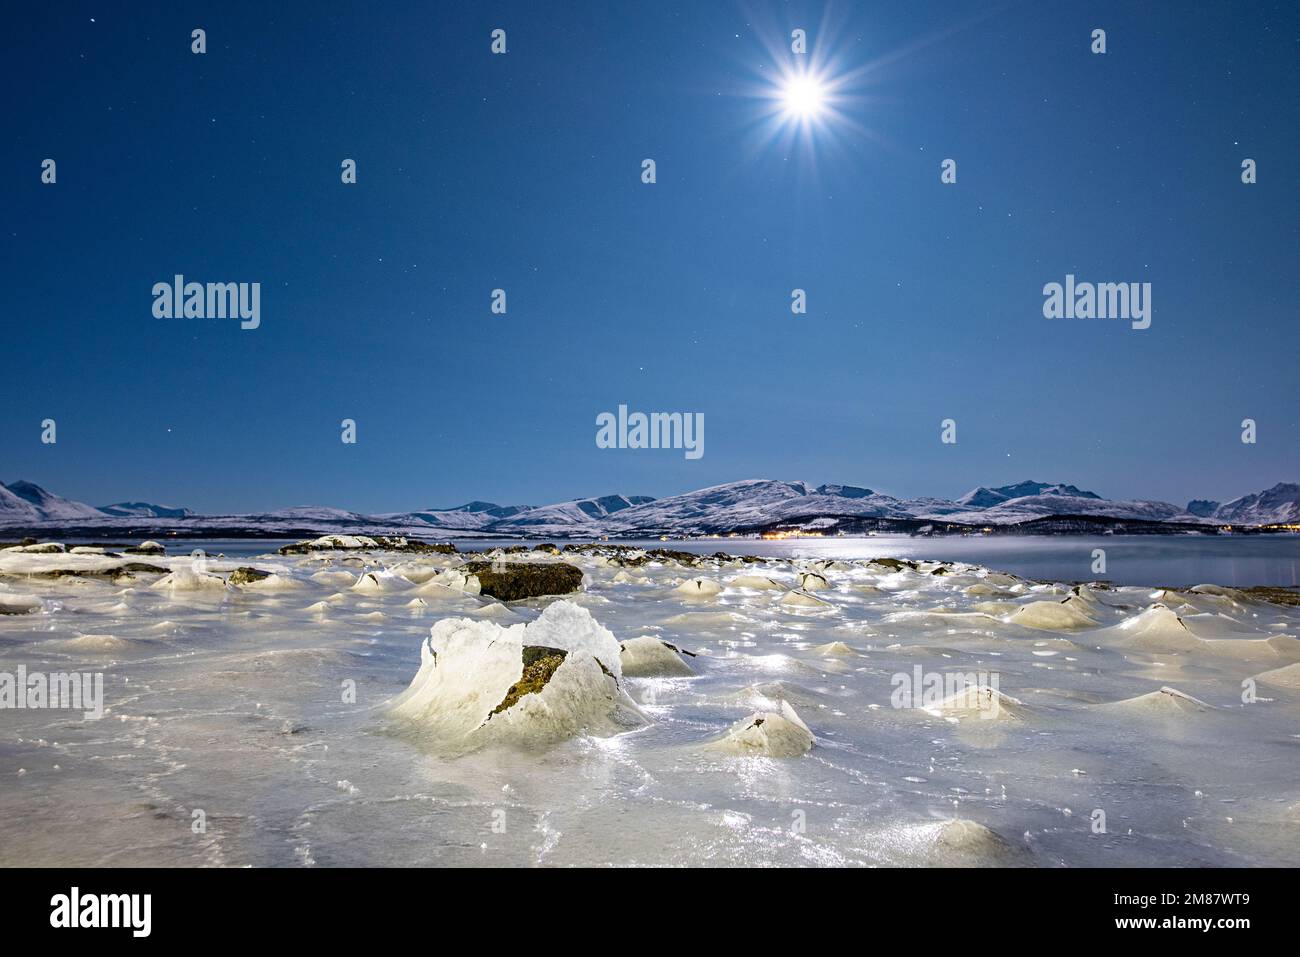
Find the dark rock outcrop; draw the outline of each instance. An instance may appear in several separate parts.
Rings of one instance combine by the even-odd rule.
[[[456,571],[476,577],[480,584],[480,594],[504,601],[572,593],[581,587],[583,576],[581,569],[564,562],[546,562],[530,563],[471,561],[457,567]]]

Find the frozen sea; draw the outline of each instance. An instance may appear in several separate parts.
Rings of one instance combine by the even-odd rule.
[[[80,671],[104,675],[104,717],[93,721],[70,709],[0,709],[0,865],[365,865],[1296,866],[1300,857],[1300,611],[1217,587],[1296,583],[1296,537],[921,539],[883,537],[850,540],[655,542],[645,546],[766,556],[762,563],[621,562],[617,554],[564,555],[585,573],[580,593],[506,604],[447,585],[458,556],[331,552],[279,557],[275,542],[168,542],[168,578],[33,577],[54,568],[103,566],[101,556],[0,555],[0,606],[29,613],[0,615],[0,674]],[[389,703],[415,680],[434,623],[455,618],[477,635],[522,636],[557,601],[619,642],[645,635],[696,653],[681,676],[610,676],[642,718],[627,730],[578,728],[560,741],[448,742],[446,727],[395,718]],[[1003,706],[992,716],[950,699],[896,707],[900,675],[991,677]],[[718,746],[791,708],[808,728],[812,746],[788,757]],[[238,564],[275,573],[268,583],[234,587],[223,581]],[[870,564],[872,555],[917,560],[915,566]],[[1092,573],[1094,548],[1106,549],[1107,574]],[[1114,587],[1072,586],[1107,577]],[[192,546],[213,556],[194,566]],[[533,552],[510,560],[553,561]]]

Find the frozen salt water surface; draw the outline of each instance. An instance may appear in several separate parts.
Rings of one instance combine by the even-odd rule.
[[[566,554],[584,573],[584,590],[566,598],[620,642],[648,636],[673,644],[692,673],[616,678],[645,721],[540,745],[493,741],[468,751],[445,748],[435,726],[399,720],[388,703],[413,684],[434,622],[461,617],[465,634],[495,634],[536,621],[553,599],[502,604],[443,585],[435,575],[462,557],[378,553],[212,559],[196,570],[188,556],[146,559],[178,572],[170,579],[26,578],[32,570],[111,561],[94,555],[0,555],[0,604],[37,612],[0,615],[0,672],[103,671],[105,715],[99,722],[62,710],[0,710],[0,865],[360,865],[677,864],[1118,866],[1296,865],[1300,856],[1300,611],[1232,592],[1050,586],[968,564],[889,567],[838,554],[767,561],[619,565],[606,556]],[[747,719],[791,713],[806,725],[815,743],[782,758],[717,746],[731,728],[748,734]],[[972,674],[997,686],[895,708],[898,677]],[[239,564],[274,573],[274,581],[231,587],[220,581]],[[744,575],[772,579],[780,588],[729,584]],[[1254,678],[1255,703],[1243,703],[1243,682]],[[696,578],[721,587],[686,589]],[[991,717],[979,701],[999,702]]]

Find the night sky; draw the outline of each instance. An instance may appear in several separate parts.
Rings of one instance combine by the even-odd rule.
[[[534,504],[612,492],[661,496],[748,477],[851,483],[903,496],[944,496],[1029,478],[1072,483],[1112,498],[1227,499],[1300,477],[1298,380],[1300,13],[1294,3],[806,3],[426,3],[29,4],[9,10],[0,49],[6,94],[0,166],[0,311],[4,325],[0,480],[28,479],[90,504],[143,499],[223,512],[321,503],[370,512],[453,505],[472,498]],[[1153,324],[1043,318],[1043,286],[1070,273],[1085,281],[1152,283]],[[178,273],[198,282],[261,282],[261,327],[220,319],[154,318],[151,286]],[[595,417],[618,409],[704,413],[706,451],[597,449]],[[815,119],[791,118],[777,97],[790,70],[816,73],[827,97]],[[807,30],[808,54],[790,52],[792,29]],[[1258,443],[1240,442],[1242,419],[1258,421]],[[791,314],[792,289],[807,290],[807,314]],[[940,442],[942,419],[957,420],[957,444]],[[943,159],[957,160],[957,184],[940,183]],[[1241,183],[1242,159],[1258,162],[1258,183]],[[344,158],[357,160],[357,184],[339,181]],[[357,444],[340,442],[342,419],[357,421]],[[490,312],[492,289],[507,291],[506,315]],[[1106,29],[1106,54],[1090,52],[1092,29]],[[206,29],[207,53],[191,53],[193,29]],[[40,442],[45,418],[57,421],[57,444]],[[507,53],[490,52],[493,29],[506,30]],[[43,159],[57,161],[57,183],[41,183]],[[644,158],[656,160],[657,183],[641,183]]]

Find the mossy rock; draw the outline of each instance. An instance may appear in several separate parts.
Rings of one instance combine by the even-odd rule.
[[[511,686],[500,704],[491,711],[492,715],[502,712],[513,706],[524,696],[540,692],[546,685],[567,656],[567,650],[542,646],[524,646],[523,651],[523,669],[520,680]]]
[[[52,569],[35,572],[24,572],[19,578],[58,579],[68,577],[95,578],[115,578],[133,573],[157,574],[161,575],[169,573],[169,569],[141,562],[126,562],[122,564],[100,569]]]
[[[1300,591],[1282,587],[1270,586],[1254,586],[1241,590],[1251,597],[1281,605],[1292,606],[1300,606]]]
[[[165,547],[160,544],[151,542],[149,543],[143,543],[139,546],[129,547],[123,550],[126,554],[155,556],[165,555]]]
[[[369,536],[322,536],[322,538],[337,539],[341,537],[366,537],[375,542],[374,546],[351,546],[334,543],[320,544],[315,541],[302,541],[283,546],[277,551],[281,555],[303,555],[321,551],[392,551],[404,553],[431,554],[458,554],[458,548],[453,543],[431,543],[403,537]]]
[[[474,575],[480,583],[480,594],[504,601],[512,601],[537,597],[568,594],[579,590],[583,580],[583,572],[576,566],[563,562],[518,563],[509,562],[470,561],[455,569],[465,575]]]
[[[889,568],[895,571],[899,571],[905,568],[915,571],[918,567],[917,562],[890,558],[874,558],[869,560],[869,564],[874,564]]]
[[[228,579],[228,584],[233,585],[244,585],[263,580],[269,577],[271,573],[255,568],[248,566],[242,566],[235,569],[230,575]]]
[[[694,566],[700,560],[700,556],[694,553],[685,551],[665,548],[655,548],[646,553],[653,558],[670,561],[674,561],[687,566]]]

